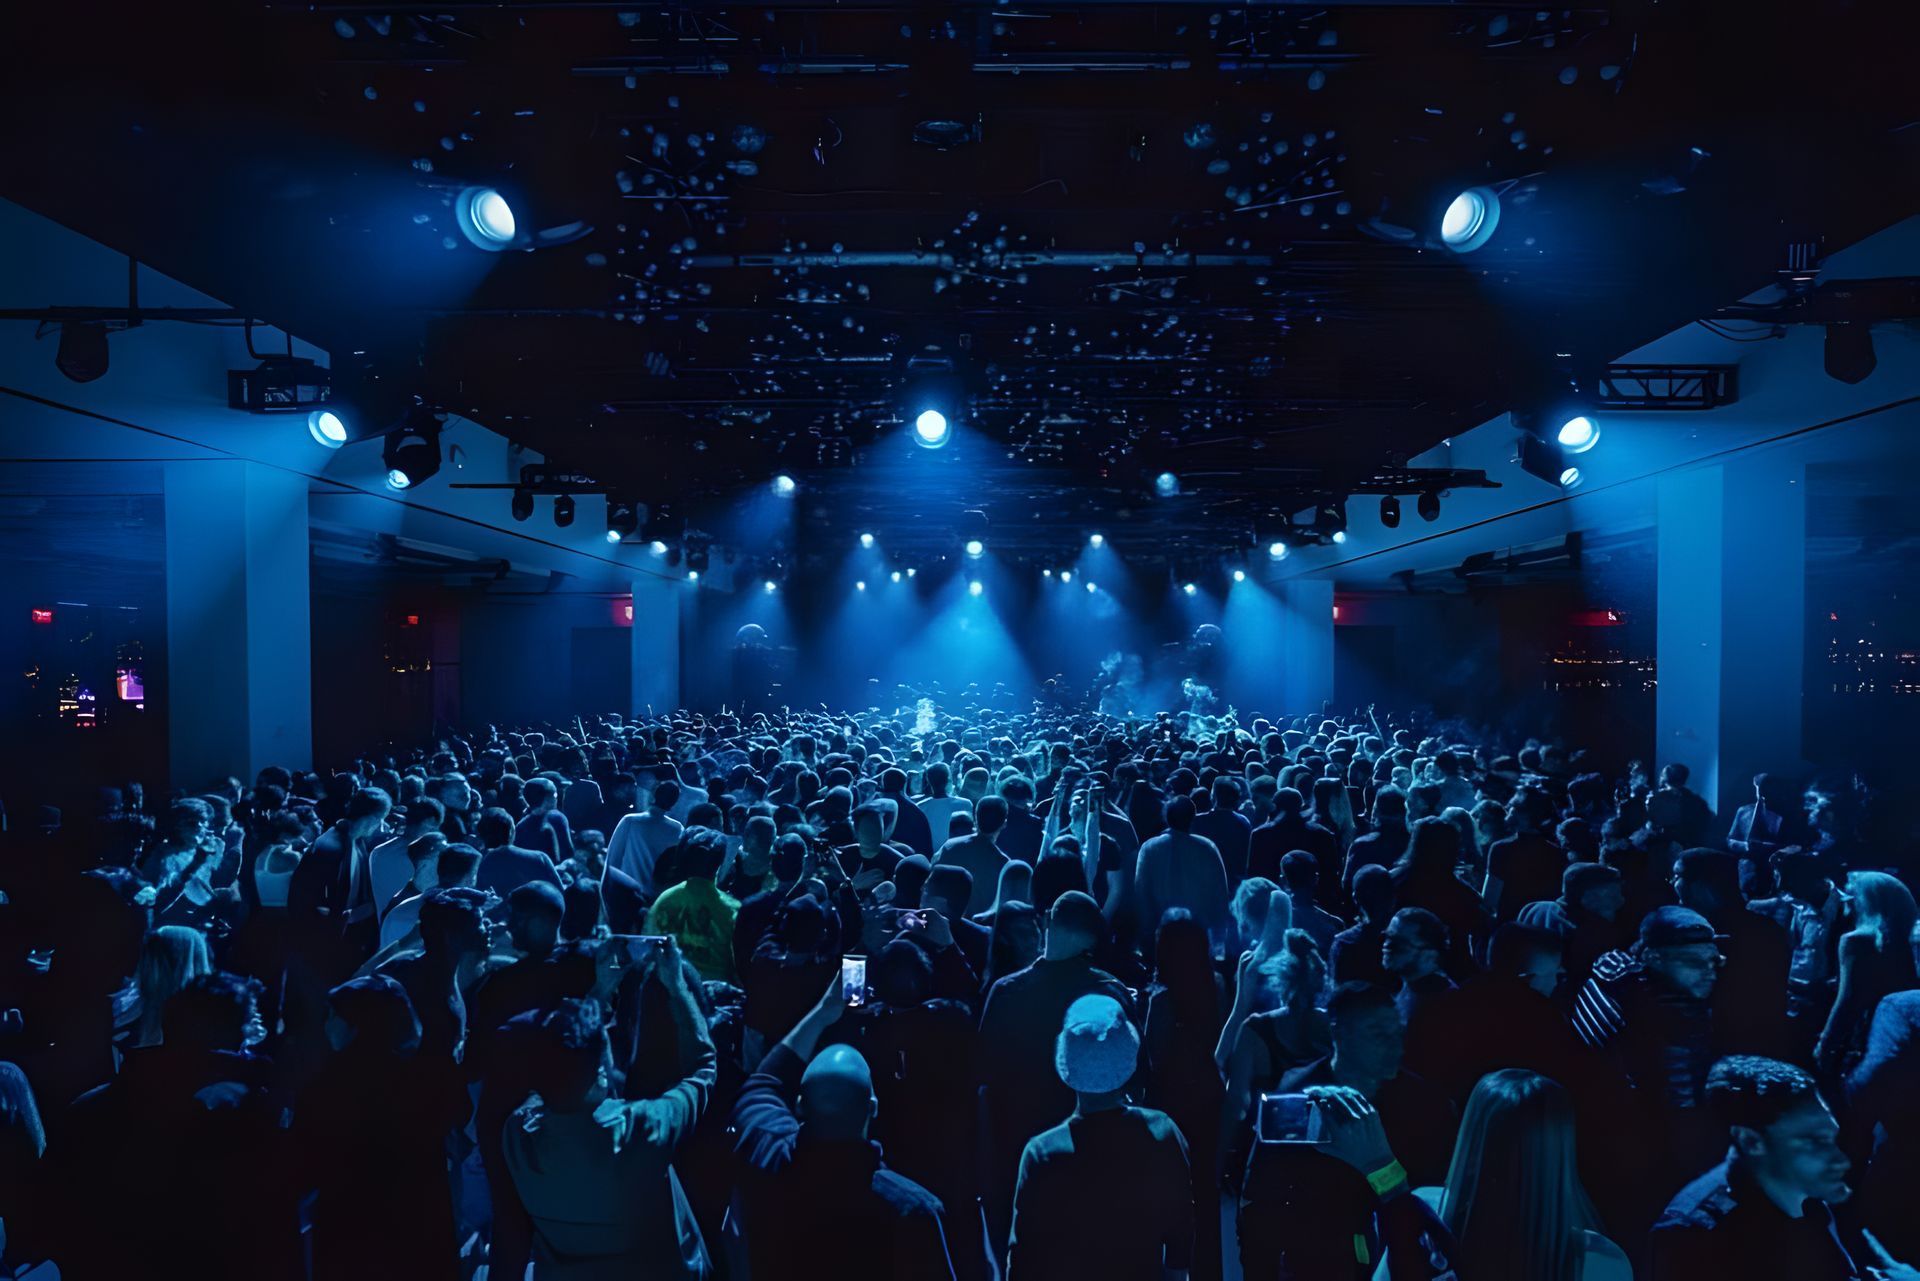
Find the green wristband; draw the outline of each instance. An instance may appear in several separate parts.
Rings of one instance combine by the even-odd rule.
[[[1395,1159],[1385,1166],[1367,1175],[1366,1180],[1376,1195],[1384,1197],[1407,1182],[1408,1176],[1399,1161]]]

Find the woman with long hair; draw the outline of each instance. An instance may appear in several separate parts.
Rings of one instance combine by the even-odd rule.
[[[1475,967],[1474,957],[1490,930],[1491,920],[1480,897],[1457,876],[1461,837],[1459,829],[1439,816],[1430,816],[1413,823],[1407,848],[1391,871],[1395,892],[1395,908],[1422,907],[1436,914],[1448,928],[1450,938],[1445,967],[1449,975],[1459,980],[1472,973]]]
[[[1833,1006],[1815,1049],[1815,1064],[1828,1074],[1849,1071],[1862,1054],[1868,1023],[1882,996],[1920,986],[1909,941],[1918,913],[1913,895],[1901,881],[1884,873],[1861,871],[1850,874],[1846,888],[1853,905],[1854,928],[1838,941],[1838,985]]]
[[[46,1149],[46,1135],[31,1085],[23,1071],[13,1063],[0,1061],[0,1272],[11,1277],[13,1265],[24,1264],[37,1256],[37,1243],[27,1236],[37,1217],[32,1205],[41,1182],[40,1163]]]
[[[1222,1101],[1221,1140],[1230,1145],[1245,1137],[1243,1131],[1252,1103],[1260,1094],[1271,1090],[1285,1072],[1320,1058],[1331,1051],[1331,1023],[1317,1003],[1326,981],[1327,966],[1311,936],[1300,930],[1287,929],[1279,953],[1245,973],[1242,984],[1266,983],[1277,998],[1277,1007],[1238,1018],[1231,1041],[1223,1035],[1221,1044],[1226,1078]],[[1276,893],[1276,904],[1285,897]]]
[[[1345,786],[1337,778],[1323,778],[1314,780],[1310,808],[1306,817],[1309,821],[1334,833],[1339,843],[1340,850],[1344,853],[1359,833]]]
[[[154,930],[144,940],[136,973],[136,987],[139,997],[139,1015],[133,1043],[135,1047],[155,1046],[162,1042],[162,1013],[165,1002],[194,979],[211,972],[212,968],[205,936],[195,928],[167,924]]]
[[[990,937],[987,971],[983,979],[981,990],[984,996],[998,980],[1026,968],[1039,958],[1041,950],[1040,918],[1033,905],[1013,900],[1003,905],[996,913]]]
[[[1414,1193],[1434,1207],[1453,1239],[1449,1260],[1463,1281],[1631,1281],[1632,1271],[1626,1252],[1599,1232],[1600,1221],[1577,1172],[1574,1115],[1570,1096],[1559,1083],[1524,1069],[1503,1069],[1485,1075],[1473,1090],[1465,1109],[1444,1188],[1420,1188]],[[1375,1281],[1390,1275],[1392,1261],[1383,1259]]]
[[[1153,983],[1149,997],[1143,1047],[1147,1066],[1147,1102],[1168,1115],[1188,1139],[1196,1225],[1213,1225],[1220,1221],[1216,1119],[1221,1105],[1222,1083],[1211,1053],[1221,1024],[1222,985],[1213,967],[1207,930],[1186,909],[1174,908],[1165,913],[1155,938]],[[1219,1232],[1196,1231],[1191,1270],[1194,1281],[1217,1281],[1223,1268]]]

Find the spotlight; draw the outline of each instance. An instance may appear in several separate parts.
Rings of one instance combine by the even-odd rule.
[[[554,520],[556,527],[563,528],[570,527],[574,520],[576,512],[576,501],[569,495],[562,494],[556,497],[554,504]]]
[[[1186,595],[1191,596],[1197,594],[1197,585],[1190,581],[1183,584],[1182,590]]]
[[[1570,454],[1584,453],[1596,444],[1600,436],[1600,427],[1590,416],[1579,414],[1569,418],[1560,425],[1556,434],[1557,442]]]
[[[1068,570],[1063,570],[1060,574],[1060,580],[1064,583],[1070,583],[1072,580],[1072,572]]]
[[[345,421],[333,410],[322,409],[309,412],[307,419],[309,432],[315,442],[329,449],[337,449],[346,443],[349,435]]]
[[[1348,539],[1347,531],[1343,529],[1339,529],[1334,531],[1331,535],[1331,540],[1334,544],[1339,545],[1344,544]]]
[[[531,517],[534,507],[534,495],[530,490],[522,489],[516,489],[513,494],[511,502],[511,513],[514,520],[519,521],[525,521]]]
[[[917,569],[913,567],[909,567],[906,571],[906,576],[910,579],[916,576]]]
[[[1878,362],[1869,325],[1860,323],[1829,324],[1825,329],[1824,368],[1828,376],[1847,384],[1857,384],[1872,374]],[[65,350],[64,336],[61,349]],[[101,365],[104,369],[104,352]]]
[[[1173,472],[1162,472],[1157,475],[1154,480],[1155,493],[1164,498],[1176,496],[1180,493],[1180,480]]]
[[[1100,533],[1096,532],[1089,536],[1089,545],[1094,548],[1098,549],[1104,546],[1104,536]]]
[[[1499,217],[1499,200],[1497,194],[1487,187],[1473,187],[1458,193],[1447,206],[1440,222],[1440,236],[1443,243],[1457,253],[1471,252],[1485,245],[1495,232]]]
[[[785,474],[779,474],[772,479],[772,491],[777,497],[788,498],[794,495],[797,489],[797,484],[792,476]]]
[[[396,490],[410,489],[431,478],[439,470],[441,463],[439,439],[441,424],[439,417],[425,407],[415,406],[408,414],[404,425],[387,433],[383,450],[383,463],[387,471],[387,485]]]
[[[1271,560],[1282,560],[1288,555],[1289,549],[1286,543],[1282,541],[1276,540],[1269,543],[1268,548],[1268,554]]]
[[[1576,488],[1582,481],[1581,469],[1569,461],[1566,451],[1556,444],[1526,433],[1519,438],[1519,464],[1526,473],[1566,491]]]
[[[696,569],[689,569],[687,572],[687,580],[693,583],[697,583],[700,578],[700,571]]]
[[[1440,494],[1436,491],[1423,492],[1418,498],[1417,510],[1422,519],[1428,522],[1436,521],[1439,517],[1441,508]]]
[[[902,572],[898,570],[893,570],[890,575],[890,580],[895,583],[902,581]]]
[[[668,550],[668,545],[663,541],[656,539],[649,544],[649,549],[655,556],[665,555]]]
[[[869,532],[864,532],[859,535],[859,540],[860,546],[864,549],[871,549],[874,545],[874,535]]]
[[[946,415],[935,409],[927,409],[919,414],[914,424],[914,437],[917,444],[927,449],[938,449],[947,444],[952,433]]]
[[[689,545],[686,551],[686,562],[691,569],[698,571],[704,571],[709,568],[710,560],[710,545],[703,543]]]
[[[977,597],[982,595],[984,590],[983,583],[979,580],[972,580],[969,585],[968,589],[971,596]]]
[[[60,336],[56,353],[56,368],[72,381],[83,383],[96,380],[107,372],[109,361],[106,324],[94,322],[63,322],[60,327]]]
[[[1042,572],[1043,579],[1051,580],[1053,576],[1053,570],[1050,568],[1044,568]]]
[[[979,558],[984,554],[985,544],[981,539],[970,539],[965,543],[964,548],[966,555],[972,558]]]
[[[1235,583],[1243,583],[1247,577],[1246,570],[1239,568],[1232,570],[1232,578]]]
[[[1095,583],[1089,580],[1085,585],[1085,590],[1089,593],[1094,593],[1097,591],[1097,587]]]
[[[766,594],[774,594],[777,590],[777,585],[773,580],[769,579],[763,583],[763,589]]]
[[[496,253],[510,246],[515,240],[517,229],[514,213],[505,198],[496,189],[485,187],[471,187],[462,191],[456,199],[455,207],[456,219],[462,232],[477,248]]]
[[[606,515],[608,542],[617,543],[637,533],[641,522],[640,505],[629,500],[608,497]]]
[[[857,591],[864,592],[868,589],[865,580],[857,580],[855,586]]]
[[[1381,499],[1380,510],[1380,519],[1383,526],[1390,529],[1399,527],[1401,517],[1401,504],[1399,498],[1393,495],[1386,495]]]

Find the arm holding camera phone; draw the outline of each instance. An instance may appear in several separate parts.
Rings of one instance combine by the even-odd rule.
[[[686,979],[686,967],[676,941],[668,936],[652,954],[638,963],[641,985],[656,979],[665,991],[678,1051],[680,1080],[658,1096],[636,1100],[629,1105],[634,1117],[657,1146],[675,1148],[692,1130],[707,1105],[717,1079],[717,1057],[704,1016]]]

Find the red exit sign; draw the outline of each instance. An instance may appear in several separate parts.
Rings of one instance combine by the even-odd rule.
[[[36,625],[51,625],[54,620],[54,611],[49,608],[32,608],[31,613],[31,622]]]

